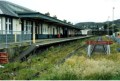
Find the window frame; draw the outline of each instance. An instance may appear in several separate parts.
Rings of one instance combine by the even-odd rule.
[[[13,19],[10,17],[6,17],[5,20],[5,30],[7,34],[13,34]]]

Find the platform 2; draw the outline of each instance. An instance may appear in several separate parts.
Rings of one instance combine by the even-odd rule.
[[[35,45],[38,46],[42,46],[46,45],[59,43],[71,41],[81,39],[88,38],[92,36],[80,36],[78,37],[74,37],[62,38],[48,39],[37,40]]]
[[[84,38],[91,37],[91,35],[87,36],[82,36],[74,37],[60,38],[44,39],[42,39],[36,40],[36,43],[34,45],[39,45],[40,46],[44,45],[49,44],[60,42],[68,41],[73,40]],[[8,49],[11,48],[18,46],[29,46],[34,44],[32,42],[32,40],[28,40],[30,41],[19,42],[15,43],[14,42],[12,43],[8,43],[7,46]],[[1,43],[0,45],[0,49],[5,49],[6,48],[6,44],[5,43]]]
[[[78,40],[91,37],[92,36],[83,36],[79,37],[75,37],[63,38],[49,39],[47,39],[37,40],[36,43],[29,46],[27,50],[26,48],[26,50],[22,52],[18,58],[14,58],[16,59],[14,61],[18,60],[22,60],[27,57],[25,56],[29,56],[30,53],[34,51],[38,48],[44,48],[44,46],[48,47],[53,45],[62,43],[71,41]]]

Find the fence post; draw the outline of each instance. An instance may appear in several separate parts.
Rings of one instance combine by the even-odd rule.
[[[15,31],[15,44],[17,41],[17,33]]]
[[[29,37],[30,42],[30,46],[32,44],[31,41],[31,35],[32,35],[30,31],[30,37],[29,35],[30,39]]]
[[[20,39],[20,47],[22,44],[22,32],[21,30]]]

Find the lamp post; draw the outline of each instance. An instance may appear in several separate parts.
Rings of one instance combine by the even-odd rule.
[[[108,21],[107,25],[108,37],[109,35],[109,19],[110,17],[108,15],[107,23]]]
[[[112,20],[113,20],[112,27],[113,31],[112,29],[113,33],[113,36],[115,36],[114,29],[114,11],[115,7],[113,7],[113,9]]]

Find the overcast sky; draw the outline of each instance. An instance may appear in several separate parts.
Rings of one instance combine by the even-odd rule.
[[[113,20],[113,7],[115,7],[114,12],[114,19],[120,19],[120,0],[6,0],[14,3],[15,3],[28,8],[42,13],[50,12],[51,17],[52,16],[56,15],[58,19],[62,20],[65,19],[68,21],[69,21],[75,24],[75,23],[82,22],[92,22],[90,21],[97,22],[103,22],[108,20],[108,16],[110,17],[109,19],[110,21]]]

